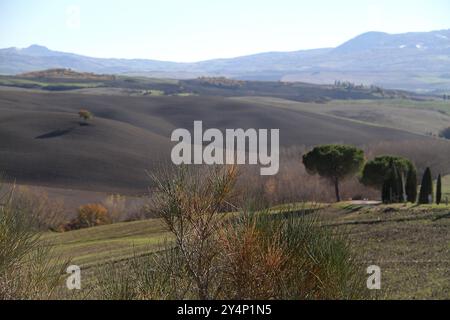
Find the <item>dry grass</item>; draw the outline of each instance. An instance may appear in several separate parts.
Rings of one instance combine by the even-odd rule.
[[[286,214],[260,213],[224,214],[224,209],[229,205],[228,201],[232,198],[234,181],[237,175],[236,166],[190,173],[185,167],[164,179],[157,178],[158,189],[155,206],[175,242],[167,242],[162,252],[145,257],[137,257],[119,265],[111,263],[100,269],[94,289],[96,295],[103,299],[352,299],[365,297],[363,287],[365,283],[358,272],[348,244],[345,239],[322,228],[312,219],[300,218],[306,213]]]
[[[36,208],[29,206],[30,202],[21,202],[21,197],[15,199],[15,189],[6,191],[0,197],[0,299],[48,299],[56,297],[56,290],[60,283],[61,276],[66,266],[65,262],[53,263],[55,259],[48,244],[42,241],[39,229],[43,226],[40,217],[36,215]]]

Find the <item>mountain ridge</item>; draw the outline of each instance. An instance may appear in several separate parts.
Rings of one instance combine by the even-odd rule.
[[[450,73],[450,29],[429,32],[414,32],[399,34],[390,34],[382,32],[367,32],[355,37],[335,48],[324,48],[286,52],[266,52],[233,58],[215,59],[189,63],[142,59],[97,58],[51,50],[46,47],[35,44],[23,49],[11,48],[0,49],[0,74],[16,74],[54,68],[68,68],[82,72],[91,72],[105,74],[123,74],[182,79],[204,76],[222,76],[245,80],[297,81],[325,84],[341,79],[358,83],[379,85],[387,88],[426,91],[450,90],[450,80],[445,75]]]

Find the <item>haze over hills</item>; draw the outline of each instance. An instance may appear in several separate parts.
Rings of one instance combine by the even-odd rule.
[[[185,79],[203,76],[222,76],[246,80],[301,81],[315,83],[332,83],[337,80],[351,81],[357,83],[372,84],[389,88],[422,91],[450,92],[450,29],[437,31],[399,34],[390,34],[379,32],[371,32],[365,33],[335,48],[329,48],[289,52],[270,52],[228,59],[219,59],[190,63],[182,63],[137,59],[109,59],[95,58],[69,53],[54,51],[42,46],[34,45],[24,49],[10,48],[0,50],[0,74],[15,74],[52,68],[70,68],[77,71],[110,74],[126,74]]]

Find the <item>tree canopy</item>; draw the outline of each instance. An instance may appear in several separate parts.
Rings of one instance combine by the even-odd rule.
[[[411,161],[405,158],[397,156],[386,155],[382,155],[375,158],[367,162],[364,167],[361,178],[361,181],[364,185],[374,187],[380,189],[385,181],[390,177],[391,172],[391,168],[394,166],[398,170],[400,174],[404,174],[406,178],[408,172],[412,169],[415,171],[415,168]]]
[[[414,203],[417,196],[417,184],[416,169],[413,163],[409,160],[403,157],[388,155],[381,155],[367,162],[364,167],[360,181],[365,185],[376,188],[382,191],[382,196],[383,202],[386,198],[389,201],[402,201],[407,200]],[[388,192],[390,197],[386,197]]]
[[[86,121],[92,118],[93,116],[91,112],[87,110],[83,109],[80,109],[78,113],[79,117]]]
[[[339,203],[340,200],[339,183],[342,179],[360,172],[365,160],[363,151],[353,146],[341,145],[323,145],[316,147],[311,151],[303,156],[303,163],[306,169],[309,174],[317,174],[331,181],[335,187],[336,198]]]

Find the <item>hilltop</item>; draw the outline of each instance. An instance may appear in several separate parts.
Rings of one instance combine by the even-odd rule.
[[[23,73],[18,75],[19,78],[42,79],[64,79],[87,80],[99,80],[97,81],[106,80],[114,80],[117,78],[113,75],[103,75],[97,74],[90,72],[77,72],[71,69],[59,68],[61,69],[51,69],[39,71],[29,72]]]
[[[201,77],[194,79],[178,80],[98,74],[83,72],[79,72],[69,69],[49,69],[26,73],[15,76],[0,76],[0,86],[51,91],[64,91],[86,89],[78,92],[97,94],[101,93],[131,95],[194,95],[234,97],[247,96],[255,96],[274,97],[305,102],[324,102],[335,99],[344,100],[379,99],[391,99],[396,98],[420,100],[430,100],[436,97],[409,92],[402,90],[390,90],[375,86],[366,86],[345,81],[337,81],[331,85],[321,85],[299,82],[240,80],[223,77]]]

